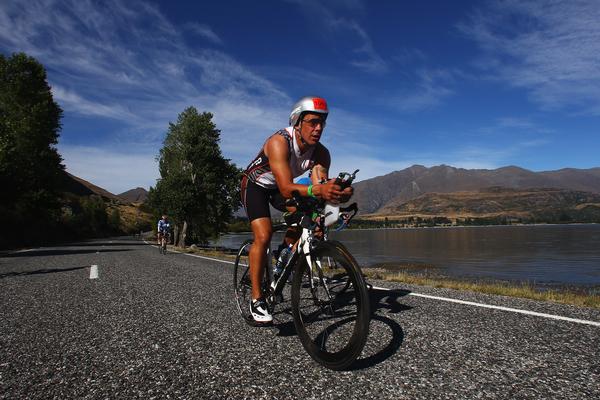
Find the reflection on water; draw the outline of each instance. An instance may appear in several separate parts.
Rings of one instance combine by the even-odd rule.
[[[332,234],[332,238],[342,241],[349,249],[362,266],[384,262],[412,262],[432,264],[443,269],[445,275],[478,277],[546,283],[585,284],[600,284],[600,224],[583,225],[552,225],[403,229],[371,230],[348,230]],[[217,244],[235,249],[249,235],[224,235]],[[276,234],[273,243],[281,242],[281,234]]]

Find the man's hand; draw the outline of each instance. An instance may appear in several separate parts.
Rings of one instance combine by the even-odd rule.
[[[353,194],[353,190],[352,186],[348,186],[350,187],[345,188],[342,193],[343,193],[340,199],[340,203],[345,203],[349,201]]]
[[[347,201],[353,195],[353,190],[350,186],[342,191],[340,186],[335,183],[335,179],[330,179],[325,183],[318,186],[320,190],[318,194],[321,198],[330,203],[336,204]]]

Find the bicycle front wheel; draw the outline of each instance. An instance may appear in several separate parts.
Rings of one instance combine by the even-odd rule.
[[[347,368],[358,358],[364,347],[368,336],[370,319],[370,306],[367,288],[359,266],[343,245],[334,241],[321,242],[311,253],[309,257],[302,257],[296,265],[292,287],[292,312],[297,333],[305,349],[314,360],[328,368],[338,370]]]

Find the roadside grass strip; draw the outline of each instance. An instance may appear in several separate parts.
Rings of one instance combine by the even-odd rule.
[[[492,305],[462,300],[429,295],[412,292],[407,295],[430,299],[455,303],[460,304],[505,311],[540,317],[571,322],[596,326],[600,327],[600,322],[572,318],[550,314],[536,312],[532,311]],[[373,289],[388,291],[395,291],[392,289],[373,286]]]
[[[449,278],[440,275],[418,274],[403,272],[382,273],[366,269],[365,273],[368,278],[416,285],[476,292],[482,293],[552,302],[573,305],[583,307],[600,308],[600,295],[593,292],[587,293],[581,293],[570,290],[559,290],[553,289],[541,291],[529,284],[525,283],[520,284],[516,283],[473,281],[467,281]]]
[[[414,292],[411,292],[407,295],[435,300],[484,308],[493,309],[504,311],[539,317],[576,323],[600,327],[600,322],[573,318],[550,314],[543,313],[520,309],[474,302],[437,296],[428,295]],[[234,262],[220,259],[192,254],[175,250],[170,250],[173,252],[193,257],[234,265]],[[373,289],[393,292],[397,289],[386,288],[373,286]],[[156,245],[152,245],[146,241],[145,242],[153,247],[157,247]]]

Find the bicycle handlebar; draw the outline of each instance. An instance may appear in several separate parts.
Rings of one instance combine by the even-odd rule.
[[[296,207],[298,210],[306,212],[311,212],[320,205],[322,205],[323,201],[315,198],[309,197],[302,197],[298,191],[294,190],[292,193],[292,198],[286,200],[285,205],[287,206]],[[340,173],[336,179],[335,177],[335,184],[339,186],[343,190],[351,185],[356,176],[360,169],[356,169],[352,174],[345,172]],[[350,211],[348,210],[339,210],[342,211]],[[351,206],[349,207],[355,206],[356,203]]]
[[[359,168],[351,174],[344,172],[340,173],[336,179],[335,182],[336,185],[340,186],[341,190],[343,190],[348,187],[351,186],[352,183],[355,178],[357,172],[359,172]]]
[[[305,216],[295,219],[293,222],[307,228],[314,224],[313,219],[313,212],[321,213],[326,205],[324,200],[311,197],[304,197],[300,195],[299,191],[295,190],[292,193],[292,198],[285,201],[285,206],[294,207]],[[357,169],[351,174],[343,172],[336,178],[336,183],[343,189],[350,186],[355,178],[356,174],[359,170]],[[353,217],[357,214],[358,210],[356,201],[349,206],[340,208],[339,211],[343,213],[353,212],[350,216],[344,217],[344,226],[348,224]],[[285,222],[289,225],[292,220]],[[321,225],[325,222],[321,221]]]

